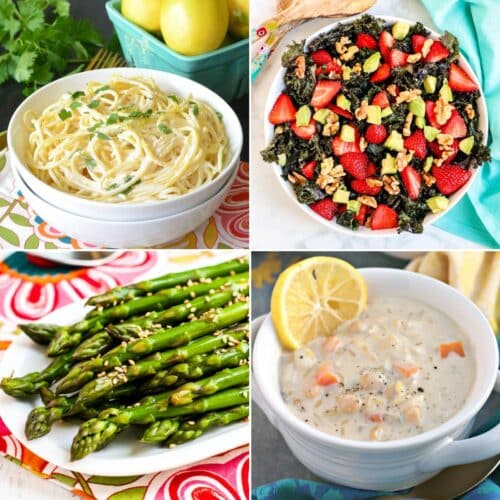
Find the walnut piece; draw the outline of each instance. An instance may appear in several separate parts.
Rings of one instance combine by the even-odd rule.
[[[403,133],[402,131],[403,136],[408,137],[411,135],[411,127],[413,120],[414,116],[413,113],[409,112],[406,117],[403,128]]]
[[[420,53],[416,53],[414,54],[410,54],[407,59],[407,62],[411,64],[413,64],[421,60],[422,58],[422,54]]]
[[[436,181],[436,179],[430,174],[426,172],[423,173],[423,178],[425,183],[427,187],[431,187]]]
[[[338,54],[343,54],[347,52],[348,48],[347,48],[351,43],[350,39],[346,36],[342,36],[339,41],[335,43],[335,48]]]
[[[339,130],[340,126],[339,119],[338,115],[332,112],[327,116],[325,125],[324,125],[322,133],[323,136],[331,136],[336,135]]]
[[[359,120],[363,120],[367,118],[367,113],[369,104],[367,99],[361,101],[360,107],[355,110],[355,117]]]
[[[387,88],[386,90],[391,96],[396,97],[397,95],[397,88],[395,84],[390,84]]]
[[[295,74],[298,78],[303,79],[305,76],[306,65],[305,56],[301,55],[296,58],[295,63],[296,65]]]
[[[421,53],[424,58],[426,58],[434,42],[432,39],[427,39],[424,43],[421,50]]]
[[[322,161],[320,174],[315,183],[329,195],[333,194],[340,186],[342,181],[341,177],[345,176],[344,168],[340,165],[334,166],[334,162],[332,157],[328,157]]]
[[[362,195],[357,198],[357,202],[358,200],[361,204],[374,208],[376,208],[378,204],[375,198],[371,196],[366,195]]]
[[[403,148],[397,155],[395,160],[398,171],[400,171],[404,169],[410,163],[413,158],[414,154],[414,151],[408,151],[407,149]]]
[[[362,153],[363,152],[367,149],[368,144],[365,138],[363,137],[362,136],[359,142],[359,147]]]
[[[442,96],[436,101],[434,109],[436,120],[438,124],[442,125],[446,124],[451,117],[453,106],[448,103],[446,99],[445,100]]]
[[[394,176],[384,175],[382,179],[385,191],[392,195],[398,195],[400,192],[400,184],[396,177]]]
[[[465,108],[465,111],[469,119],[474,119],[475,115],[475,111],[473,106],[469,102]]]
[[[346,62],[351,61],[354,57],[359,51],[359,48],[355,45],[351,45],[353,46],[348,47],[347,51],[340,56],[341,60]]]
[[[379,187],[383,186],[383,181],[382,181],[378,179],[371,178],[367,178],[366,181],[367,185],[371,187]]]
[[[293,173],[288,175],[288,179],[292,184],[296,184],[303,185],[307,183],[307,179],[303,176],[297,172],[291,172]]]
[[[440,150],[445,150],[450,149],[450,146],[454,145],[453,144],[454,140],[453,136],[449,134],[442,134],[442,133],[437,136],[437,141],[440,146]]]
[[[399,104],[404,102],[408,102],[408,103],[412,101],[417,97],[421,95],[421,90],[417,89],[411,89],[413,90],[399,92],[401,93],[396,97],[396,103]]]

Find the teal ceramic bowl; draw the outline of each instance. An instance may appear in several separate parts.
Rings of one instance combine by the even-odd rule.
[[[132,66],[158,70],[174,73],[198,82],[206,86],[228,101],[240,98],[248,93],[249,79],[249,44],[248,39],[242,40],[214,51],[197,56],[185,56],[177,53],[168,48],[163,41],[134,24],[121,15],[120,0],[111,0],[106,3],[107,14],[114,27],[120,42],[124,56],[128,64]]]

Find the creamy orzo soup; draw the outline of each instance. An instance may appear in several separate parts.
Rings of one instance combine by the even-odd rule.
[[[382,296],[370,300],[364,313],[357,319],[343,323],[330,337],[317,338],[304,347],[284,354],[280,369],[281,390],[285,401],[294,413],[306,423],[324,432],[349,439],[382,441],[398,439],[422,433],[447,421],[464,405],[474,377],[473,357],[470,346],[457,324],[444,314],[424,304],[401,298]]]

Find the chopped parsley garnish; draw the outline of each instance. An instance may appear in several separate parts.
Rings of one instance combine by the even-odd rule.
[[[110,137],[107,135],[101,132],[97,132],[97,137],[101,140],[110,140]]]
[[[70,107],[72,110],[76,110],[78,108],[82,106],[82,103],[78,101],[73,101],[70,106]]]
[[[176,95],[169,95],[168,98],[171,99],[178,104],[179,104],[180,100],[179,99]]]
[[[71,96],[73,100],[74,100],[85,95],[86,94],[82,91],[77,91],[73,93],[72,92]]]
[[[64,121],[72,116],[72,113],[64,108],[60,110],[58,114],[59,118]]]
[[[172,133],[172,129],[171,129],[165,125],[160,123],[159,125],[158,123],[158,129],[165,134],[167,134],[167,135]]]
[[[138,185],[141,181],[140,179],[138,180],[123,191],[120,194],[128,195],[132,190],[134,187]]]
[[[106,86],[103,86],[99,88],[95,91],[95,94],[98,94],[99,93],[110,89],[110,86],[108,85],[104,85]]]
[[[114,124],[120,120],[120,118],[118,114],[116,113],[112,113],[108,118],[106,122],[107,125],[111,125]]]
[[[97,121],[92,127],[88,128],[88,131],[91,132],[95,132],[97,129],[98,128],[103,125],[104,122],[100,121]]]
[[[197,103],[195,103],[191,102],[192,108],[193,109],[193,113],[197,116],[199,113],[199,107]]]
[[[84,162],[87,168],[90,169],[94,168],[96,166],[96,162],[95,161],[92,157],[87,154],[86,153],[83,157]]]
[[[223,114],[217,111],[216,110],[216,114],[219,119],[220,122],[223,122]]]
[[[93,100],[92,102],[88,104],[88,106],[90,109],[94,109],[98,107],[100,104],[100,100]]]
[[[110,190],[116,189],[118,186],[119,185],[115,182],[111,184],[105,189],[109,191]]]

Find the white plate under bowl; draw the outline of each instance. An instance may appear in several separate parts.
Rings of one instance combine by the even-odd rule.
[[[195,229],[208,219],[223,202],[233,183],[238,171],[234,170],[233,174],[223,187],[213,196],[202,204],[183,212],[169,216],[140,221],[125,222],[94,219],[76,215],[54,206],[38,196],[29,188],[24,180],[14,168],[13,170],[16,184],[33,210],[48,223],[62,232],[76,239],[105,248],[120,248],[125,249],[150,247],[174,241]]]
[[[282,178],[282,168],[275,162],[272,166],[279,183],[293,202],[301,208],[304,213],[329,228],[351,236],[372,237],[398,236],[397,229],[372,230],[361,225],[356,232],[336,223],[334,219],[330,222],[316,213],[306,205],[298,202],[294,191],[290,183]],[[284,82],[285,68],[280,68],[271,85],[265,107],[264,126],[266,144],[270,143],[274,135],[274,127],[268,120],[269,114],[278,96],[285,88]],[[478,128],[484,133],[483,144],[487,144],[488,136],[488,117],[486,104],[479,81],[466,59],[460,54],[459,65],[466,70],[480,89],[481,94],[477,101],[479,116]],[[449,197],[450,204],[448,209],[438,214],[428,214],[423,221],[424,227],[434,222],[454,207],[466,193],[474,181],[480,169],[473,169],[471,178],[462,188]],[[339,23],[346,24],[361,16],[354,16],[331,24],[314,33],[306,39],[306,47],[320,35],[335,29]],[[399,21],[414,25],[417,21],[390,16],[373,16],[382,19],[391,24]],[[438,39],[441,35],[426,26],[430,33],[431,38]]]
[[[18,107],[9,124],[7,137],[11,164],[14,169],[18,170],[32,191],[45,200],[50,200],[52,205],[81,216],[97,219],[120,221],[132,221],[145,220],[173,215],[190,209],[208,200],[219,191],[238,167],[243,143],[243,134],[241,125],[237,116],[231,107],[220,97],[209,89],[198,83],[174,74],[161,71],[137,68],[111,68],[83,72],[61,78],[43,87],[31,95]],[[175,94],[181,97],[192,97],[206,103],[222,114],[223,119],[229,141],[229,150],[225,167],[218,177],[189,193],[170,200],[146,202],[114,203],[97,202],[66,193],[48,185],[33,174],[26,165],[26,157],[28,150],[28,132],[24,123],[24,115],[29,111],[41,112],[49,105],[54,103],[65,93],[84,89],[89,82],[100,82],[104,84],[115,75],[127,78],[144,77],[153,79],[161,90],[169,94]]]
[[[121,434],[103,450],[89,455],[81,460],[70,462],[70,449],[72,441],[78,429],[78,423],[56,423],[49,434],[38,439],[30,441],[25,437],[24,428],[26,417],[32,409],[42,404],[38,396],[23,400],[14,399],[0,391],[0,415],[7,427],[20,442],[37,455],[53,464],[76,472],[108,476],[127,476],[152,473],[184,466],[247,444],[250,438],[250,423],[240,423],[212,430],[195,440],[172,449],[142,443],[138,440],[140,433],[136,428]],[[5,376],[21,376],[30,371],[42,369],[51,361],[45,356],[43,347],[37,345],[25,336],[19,336],[7,350],[0,366],[0,379]],[[64,324],[69,324],[82,318],[88,310],[84,305],[84,300],[59,309],[44,318],[44,322]]]

